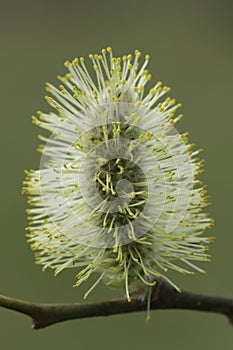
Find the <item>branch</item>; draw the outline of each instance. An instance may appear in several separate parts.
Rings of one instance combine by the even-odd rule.
[[[123,299],[93,303],[67,304],[36,304],[0,295],[0,306],[4,308],[10,309],[26,315],[32,318],[34,329],[39,329],[61,322],[68,320],[90,317],[103,316],[141,311],[146,310],[146,302],[142,302],[136,299],[129,302],[127,300]],[[233,299],[224,298],[205,295],[189,292],[188,291],[178,292],[166,282],[163,280],[159,289],[159,294],[155,291],[156,297],[153,298],[153,291],[152,293],[151,310],[166,309],[183,309],[203,311],[223,314],[228,317],[229,321],[233,324]]]

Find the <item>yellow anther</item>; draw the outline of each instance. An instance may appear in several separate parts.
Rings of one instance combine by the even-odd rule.
[[[89,58],[92,60],[94,57],[94,55],[93,54],[89,54]]]
[[[150,60],[150,55],[147,54],[145,57],[145,60],[148,61]]]
[[[181,108],[182,106],[182,104],[180,103],[176,105],[176,108]]]
[[[51,92],[53,90],[51,86],[46,86],[45,89],[47,92]]]
[[[105,55],[106,53],[106,49],[102,49],[102,54]]]
[[[148,139],[151,139],[153,137],[153,133],[151,132],[147,132],[146,135]]]
[[[146,78],[147,81],[150,81],[152,77],[151,74],[148,74],[148,76]]]
[[[116,122],[117,126],[117,131],[121,131],[120,127],[121,123],[121,122],[118,121]]]
[[[65,78],[69,79],[73,76],[72,75],[71,73],[67,73],[65,76]]]
[[[65,67],[70,67],[71,65],[72,64],[68,61],[67,60],[64,64]]]
[[[38,119],[34,116],[32,116],[32,123],[36,125],[39,125],[40,123]]]
[[[142,55],[140,51],[139,50],[135,50],[135,54],[138,58],[139,57]]]
[[[111,47],[107,47],[107,51],[108,53],[112,52],[112,48]]]
[[[174,99],[172,99],[169,104],[170,106],[174,106],[176,102],[176,100]]]
[[[93,68],[94,70],[98,70],[98,66],[96,65],[94,65]]]
[[[116,96],[112,96],[111,98],[112,102],[119,102],[118,98]]]
[[[149,71],[147,70],[143,70],[141,74],[141,76],[147,75]]]
[[[163,91],[168,92],[172,89],[171,88],[166,86],[164,86],[163,89]]]
[[[80,57],[80,62],[83,63],[84,63],[84,58],[82,57]]]
[[[133,64],[129,64],[128,67],[129,70],[131,70],[133,66],[131,65]]]
[[[119,165],[118,166],[118,170],[119,168],[118,174],[122,174],[124,171],[124,170],[123,166]]]
[[[45,100],[50,104],[53,103],[53,99],[50,97],[49,96],[45,96]]]
[[[128,54],[127,57],[128,60],[131,60],[132,59],[132,55],[130,54]]]
[[[65,78],[59,75],[57,75],[57,79],[61,81],[65,81]]]
[[[79,60],[77,59],[79,58],[74,58],[72,62],[73,65],[77,65]]]
[[[179,121],[183,118],[183,114],[179,114],[181,115],[178,115],[176,119],[178,120],[176,121]]]

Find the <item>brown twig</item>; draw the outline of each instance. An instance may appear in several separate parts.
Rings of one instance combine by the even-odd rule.
[[[135,299],[130,302],[124,299],[110,301],[106,301],[94,303],[70,304],[36,304],[0,295],[0,306],[9,309],[13,310],[31,317],[33,322],[33,329],[39,329],[61,322],[68,320],[90,317],[104,316],[141,311],[146,309],[146,303]],[[219,313],[227,316],[231,323],[233,324],[233,299],[230,299],[218,297],[199,294],[186,291],[178,292],[172,287],[167,282],[163,281],[160,287],[159,295],[155,299],[151,301],[151,310],[162,309],[184,309]]]

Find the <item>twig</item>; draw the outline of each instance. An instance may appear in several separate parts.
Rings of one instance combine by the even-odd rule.
[[[93,303],[71,304],[36,304],[0,295],[0,306],[9,309],[13,310],[31,317],[33,322],[33,329],[39,329],[61,322],[68,320],[90,317],[105,316],[124,313],[136,312],[146,310],[146,302],[142,302],[138,300],[134,299],[130,302],[124,299],[123,299]],[[189,292],[188,291],[178,292],[166,282],[164,280],[161,284],[158,297],[151,302],[151,310],[162,309],[183,309],[203,311],[223,314],[227,317],[233,325],[233,299],[224,298],[205,295]]]

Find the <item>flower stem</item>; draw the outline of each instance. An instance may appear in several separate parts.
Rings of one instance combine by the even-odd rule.
[[[147,302],[141,302],[140,300],[134,299],[129,303],[127,300],[123,299],[93,303],[58,304],[38,304],[20,300],[13,298],[0,295],[0,306],[26,315],[32,318],[33,326],[34,329],[39,329],[61,322],[68,320],[91,317],[104,316],[134,312],[143,311],[147,309]],[[233,324],[233,299],[212,296],[194,293],[186,291],[179,292],[165,281],[162,281],[160,288],[159,297],[155,300],[151,299],[151,310],[162,309],[183,309],[219,313],[227,316],[231,323]]]

